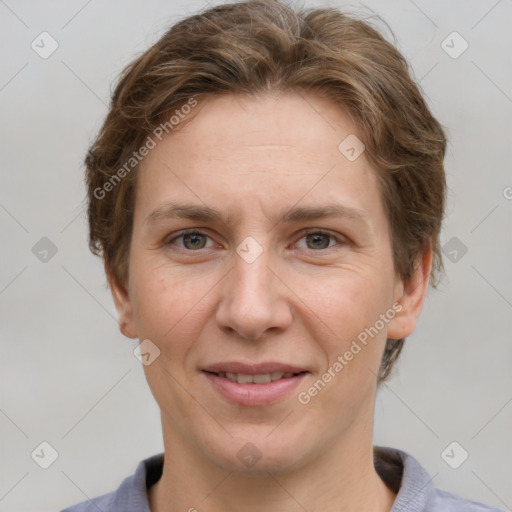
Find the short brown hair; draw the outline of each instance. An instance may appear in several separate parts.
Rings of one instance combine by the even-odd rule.
[[[446,140],[442,127],[432,115],[400,52],[367,22],[332,8],[303,9],[295,11],[276,0],[254,0],[218,6],[182,20],[170,28],[157,42],[124,70],[114,90],[108,115],[85,160],[88,191],[89,247],[94,254],[103,256],[105,266],[120,286],[127,287],[129,251],[133,220],[137,165],[133,162],[133,170],[126,165],[151,133],[173,113],[194,98],[201,99],[223,94],[255,95],[268,92],[318,92],[351,115],[366,148],[365,155],[376,169],[390,227],[395,271],[404,282],[412,275],[416,258],[430,247],[433,251],[432,284],[436,284],[442,265],[439,237],[445,202],[445,176],[443,164]],[[379,382],[387,377],[405,341],[388,339],[380,368]]]

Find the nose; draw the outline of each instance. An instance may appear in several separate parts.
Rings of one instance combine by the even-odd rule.
[[[234,258],[234,266],[222,281],[221,300],[216,312],[216,320],[221,329],[234,331],[241,337],[248,340],[258,340],[268,331],[272,330],[276,331],[285,329],[292,323],[292,314],[287,296],[290,292],[278,275],[276,271],[270,268],[267,250],[263,252],[254,262],[249,263],[237,254]]]

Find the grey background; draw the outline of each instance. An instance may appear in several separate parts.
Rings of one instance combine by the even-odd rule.
[[[125,339],[118,331],[114,304],[106,287],[101,262],[88,252],[82,162],[88,143],[99,128],[106,111],[111,83],[126,64],[155,41],[172,22],[207,5],[204,1],[31,1],[0,0],[0,136],[1,152],[0,217],[3,262],[0,268],[1,383],[0,511],[53,511],[115,489],[141,459],[163,450],[159,412],[146,383],[140,362],[132,355],[137,341]],[[398,447],[413,454],[428,469],[437,487],[508,510],[512,505],[512,388],[511,355],[512,262],[511,217],[512,202],[511,149],[512,88],[511,33],[512,4],[510,0],[450,1],[367,1],[365,5],[383,16],[397,36],[400,48],[409,60],[433,110],[447,130],[450,142],[446,164],[449,186],[449,209],[442,236],[444,245],[454,237],[446,251],[457,250],[457,261],[446,260],[446,277],[438,291],[431,290],[416,332],[409,340],[397,372],[378,394],[375,427],[375,444]],[[48,31],[60,46],[48,59],[42,59],[30,46],[42,31]],[[51,443],[59,456],[47,470],[38,466],[30,456],[43,440]],[[450,468],[440,454],[454,440],[470,454],[458,469]],[[469,48],[455,60],[440,45],[455,30],[469,43]],[[43,236],[51,240],[58,252],[41,262],[34,247]],[[342,6],[342,1],[305,4]],[[462,258],[461,243],[468,249]]]

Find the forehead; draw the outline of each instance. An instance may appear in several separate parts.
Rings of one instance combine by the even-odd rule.
[[[379,205],[378,188],[375,173],[363,153],[356,159],[348,159],[340,149],[340,142],[358,140],[356,126],[348,114],[327,100],[316,95],[288,94],[253,97],[234,95],[217,96],[200,103],[189,119],[174,132],[162,139],[143,161],[137,196],[137,210],[146,217],[149,209],[184,196],[200,204],[226,209],[232,207],[231,213],[235,218],[241,206],[261,207],[270,216],[277,203],[290,205],[300,202],[302,207],[341,200],[344,206],[362,211]]]
[[[338,148],[339,143],[349,135],[356,134],[357,129],[349,114],[326,99],[314,93],[286,93],[253,96],[229,94],[207,98],[191,114],[191,121],[183,124],[173,135],[177,143],[189,141],[194,138],[200,144],[193,153],[197,156],[205,156],[202,150],[207,148],[216,154],[226,150],[232,153],[237,149],[260,151],[263,147],[269,151],[275,150],[294,151],[288,155],[291,159],[296,154],[314,154],[326,150],[330,153]]]

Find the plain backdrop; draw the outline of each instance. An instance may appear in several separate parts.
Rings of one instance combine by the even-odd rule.
[[[0,447],[0,512],[53,511],[115,489],[142,459],[163,450],[159,412],[146,383],[140,362],[132,355],[137,342],[125,338],[118,331],[115,308],[105,282],[101,261],[88,253],[82,162],[87,148],[106,114],[112,82],[130,60],[151,45],[172,23],[207,6],[204,0],[57,1],[1,0],[0,5],[0,152],[1,158],[0,213],[2,260],[0,271],[1,358]],[[447,275],[438,290],[431,290],[415,335],[410,337],[394,377],[379,391],[376,409],[375,444],[400,448],[414,455],[430,473],[437,487],[505,509],[512,507],[512,347],[510,334],[512,325],[511,150],[512,88],[511,33],[512,4],[509,0],[435,1],[383,0],[349,5],[355,12],[381,14],[396,35],[398,46],[408,59],[434,113],[446,129],[450,141],[446,164],[449,187],[448,213],[442,234]],[[456,470],[448,465],[442,451],[455,440],[455,457],[470,454]],[[41,468],[34,453],[52,453],[49,443],[58,456],[50,468]],[[303,2],[307,5],[349,6],[344,1]],[[56,44],[41,32],[48,32],[59,48],[45,59],[39,54]]]

